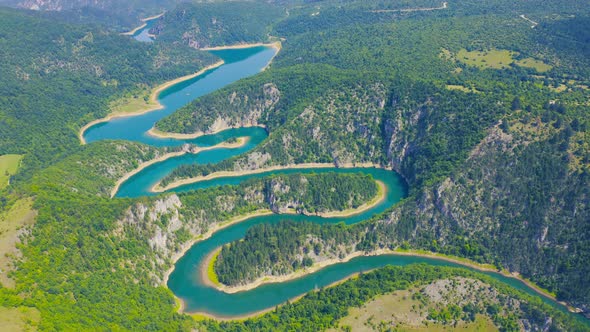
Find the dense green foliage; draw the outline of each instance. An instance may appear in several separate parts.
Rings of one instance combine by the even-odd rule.
[[[190,218],[201,218],[209,222],[220,221],[237,215],[241,215],[260,209],[272,209],[275,213],[291,211],[300,214],[308,214],[335,211],[342,211],[355,208],[372,199],[377,193],[377,185],[371,176],[362,174],[348,174],[328,173],[314,174],[305,174],[274,175],[260,179],[250,179],[237,186],[216,187],[207,190],[180,194],[180,198],[183,203],[183,215]],[[232,208],[228,209],[222,204],[211,204],[218,196],[225,196]],[[227,198],[229,194],[233,198]]]
[[[332,211],[340,211],[356,208],[369,201],[377,195],[378,189],[376,184],[370,175],[354,174],[323,173],[321,174],[311,174],[303,176],[298,175],[292,176],[272,176],[265,184],[265,190],[267,197],[271,204],[290,204],[295,208],[297,212],[310,213],[318,213]],[[292,192],[301,193],[297,197],[293,197]]]
[[[171,148],[158,149],[153,147],[131,142],[111,141],[101,141],[89,145],[78,152],[67,157],[57,163],[37,172],[28,183],[32,192],[58,190],[63,190],[92,196],[99,195],[110,197],[111,191],[117,181],[127,173],[133,171],[142,163],[156,158],[166,152],[176,150]]]
[[[107,28],[120,32],[129,30],[140,24],[140,19],[159,14],[168,9],[172,8],[180,0],[128,0],[124,1],[110,0],[95,1],[87,0],[54,0],[38,1],[16,0],[0,0],[0,5],[22,8],[33,9],[41,16],[76,23],[80,23],[85,24],[94,23],[102,25]]]
[[[330,66],[322,65],[307,65],[303,64],[282,69],[266,71],[258,75],[238,82],[196,100],[188,107],[183,108],[169,117],[164,118],[155,125],[161,131],[186,133],[201,132],[207,132],[217,118],[229,119],[231,125],[258,124],[263,124],[272,131],[291,119],[299,115],[303,110],[302,108],[324,94],[327,88],[335,89],[344,88],[360,81],[366,81],[361,74],[353,70],[343,71]],[[254,108],[262,111],[259,119],[251,114]],[[236,96],[230,100],[226,97],[236,92]]]
[[[93,200],[73,194],[51,192],[47,194],[39,193],[34,206],[40,212],[31,235],[21,249],[24,259],[19,264],[12,277],[18,281],[17,291],[28,295],[23,303],[38,309],[41,313],[40,329],[47,330],[125,329],[160,330],[173,327],[178,330],[190,320],[175,313],[173,299],[169,291],[161,287],[154,288],[146,269],[150,262],[137,257],[152,257],[151,250],[143,238],[131,238],[120,239],[111,235],[117,219],[121,218],[130,201],[95,198]],[[124,265],[125,261],[134,263],[135,269]],[[117,310],[112,310],[113,303],[122,304]]]
[[[553,319],[549,328],[558,331],[584,331],[589,328],[575,321],[570,320],[562,313],[542,303],[539,299],[528,296],[482,275],[461,269],[420,265],[412,265],[405,267],[386,267],[360,276],[333,287],[311,292],[293,304],[289,303],[278,307],[272,312],[259,317],[238,322],[218,322],[209,320],[201,323],[202,328],[212,331],[256,331],[279,330],[320,331],[335,327],[339,319],[347,315],[349,307],[358,307],[380,294],[384,294],[397,290],[402,290],[417,286],[424,285],[436,280],[457,276],[471,277],[482,280],[498,290],[501,294],[524,302],[519,311],[510,310],[508,315],[504,314],[495,306],[490,315],[494,321],[502,331],[519,331],[517,319],[526,319],[533,325],[544,326],[548,312]],[[506,306],[510,301],[506,297],[502,305]],[[469,315],[469,307],[467,307],[462,314]]]
[[[341,258],[352,250],[350,243],[359,242],[361,234],[355,230],[342,224],[319,225],[309,222],[295,222],[286,220],[272,225],[263,224],[255,226],[249,229],[243,241],[237,241],[223,247],[215,263],[215,271],[220,282],[227,285],[234,285],[250,282],[264,275],[281,275],[288,274],[299,269],[311,266],[313,262],[309,255],[321,255],[325,256],[331,254]]]
[[[362,162],[388,163],[391,136],[402,128],[396,128],[399,118],[417,118],[412,131],[403,132],[405,141],[412,141],[413,149],[408,152],[398,169],[408,180],[412,188],[419,188],[423,183],[448,175],[458,163],[465,159],[469,149],[484,137],[483,130],[497,121],[497,117],[505,111],[502,107],[493,105],[490,98],[435,88],[432,84],[413,83],[403,80],[397,80],[386,85],[369,81],[365,83],[358,78],[354,87],[344,86],[335,90],[327,91],[304,108],[295,108],[301,112],[295,117],[278,107],[270,109],[269,113],[289,120],[270,134],[269,139],[256,148],[257,152],[273,156],[264,166],[319,162],[333,162],[339,164]],[[180,178],[210,174],[215,171],[226,169],[235,163],[245,163],[245,158],[238,158],[213,165],[191,165],[180,167],[164,179],[164,184]],[[290,139],[286,144],[283,138],[286,134]],[[310,135],[315,140],[309,141]]]
[[[108,199],[84,194],[88,179],[69,182],[66,187],[45,185],[38,188],[34,208],[39,211],[36,224],[21,250],[24,259],[16,263],[18,267],[11,275],[18,283],[17,292],[28,294],[23,301],[12,303],[11,293],[2,294],[0,299],[10,306],[28,305],[37,308],[42,314],[41,328],[45,330],[117,329],[134,330],[185,330],[191,325],[190,319],[175,312],[173,296],[166,288],[153,286],[161,284],[161,275],[170,267],[171,253],[176,251],[181,245],[202,234],[212,225],[258,209],[287,208],[287,204],[302,204],[301,210],[308,209],[313,211],[339,206],[346,208],[352,207],[342,202],[330,190],[335,187],[347,191],[351,197],[366,199],[375,193],[375,185],[370,177],[355,174],[345,175],[323,174],[307,175],[291,174],[249,180],[238,186],[217,187],[181,194],[176,202],[175,196],[135,200],[125,199]],[[166,233],[169,240],[156,251],[149,243],[159,233]],[[54,171],[48,170],[42,178],[50,184]],[[167,204],[168,208],[164,211],[144,213]],[[71,191],[69,185],[82,189],[78,192]],[[71,167],[77,163],[69,161],[62,164]],[[290,186],[289,193],[281,191],[286,185]],[[89,157],[85,152],[77,157]],[[334,202],[324,200],[334,196]],[[95,159],[99,160],[103,157],[96,154]],[[118,308],[112,311],[114,302]]]
[[[138,83],[150,85],[195,71],[214,61],[214,57],[185,48],[163,44],[151,45],[139,43],[113,33],[94,31],[84,26],[68,25],[26,15],[14,10],[0,9],[0,53],[3,60],[0,67],[0,154],[13,153],[26,154],[23,164],[24,172],[30,177],[29,170],[45,166],[78,149],[78,130],[86,123],[108,113],[108,102],[123,92],[135,89]]]
[[[311,213],[353,208],[375,196],[375,183],[363,175],[288,175],[248,181],[239,186],[222,187],[181,194],[130,200],[104,198],[121,175],[168,150],[121,142],[103,142],[80,147],[77,135],[81,125],[107,114],[109,102],[136,89],[193,72],[216,60],[189,47],[268,41],[271,36],[284,37],[283,49],[267,72],[239,82],[195,102],[158,124],[158,129],[186,133],[208,130],[219,117],[234,125],[266,125],[270,137],[249,154],[214,165],[182,167],[164,182],[221,170],[253,168],[309,162],[332,162],[338,165],[370,161],[395,168],[411,183],[411,197],[385,214],[354,226],[283,222],[278,225],[253,227],[245,240],[224,248],[216,267],[224,283],[236,284],[262,276],[270,268],[279,275],[313,263],[320,257],[340,257],[355,250],[406,247],[432,250],[511,268],[556,293],[558,297],[586,310],[590,302],[589,267],[590,127],[588,98],[590,81],[589,12],[585,1],[532,1],[451,2],[448,9],[409,12],[391,11],[411,7],[439,7],[440,3],[429,1],[333,1],[294,1],[288,12],[265,1],[185,4],[162,18],[153,32],[160,33],[156,44],[141,44],[101,27],[63,23],[85,21],[104,24],[103,8],[51,14],[0,9],[0,154],[25,154],[22,168],[8,189],[0,192],[0,208],[5,209],[22,197],[35,197],[36,226],[22,230],[21,254],[11,275],[17,285],[15,289],[0,288],[0,306],[33,306],[41,312],[40,330],[190,330],[196,322],[176,312],[173,295],[160,284],[173,256],[186,243],[227,219],[263,208]],[[233,323],[203,322],[201,327],[213,330],[320,330],[334,326],[350,306],[358,306],[379,294],[454,275],[475,276],[463,270],[417,266],[406,268],[386,268],[335,287],[311,293],[295,304],[287,304],[259,318]],[[497,325],[509,331],[517,318],[530,319],[542,327],[550,315],[553,329],[569,331],[586,329],[560,313],[491,280],[484,279],[493,286],[528,303],[517,316],[492,316]],[[463,51],[502,49],[518,52],[516,59],[533,58],[553,67],[546,74],[515,65],[503,70],[477,69],[456,58]],[[519,14],[540,22],[534,29]],[[473,92],[449,91],[447,86],[458,86]],[[434,320],[451,314],[444,311],[433,313]]]
[[[265,42],[269,40],[269,25],[286,13],[282,8],[262,1],[232,1],[230,2],[206,2],[182,3],[173,10],[166,13],[150,31],[158,36],[159,40],[171,42],[179,42],[194,48],[200,48],[248,43]]]
[[[195,102],[158,124],[161,129],[182,132],[206,131],[215,120],[222,119],[233,125],[262,124],[270,130],[269,138],[248,155],[214,165],[182,167],[164,181],[231,169],[258,168],[307,162],[332,162],[338,165],[359,162],[373,162],[391,166],[408,180],[412,195],[401,206],[374,221],[383,221],[375,231],[366,234],[361,250],[387,246],[394,247],[407,243],[415,247],[457,255],[510,268],[521,273],[582,307],[588,304],[588,286],[579,278],[588,273],[586,263],[587,237],[574,235],[588,233],[588,201],[587,182],[590,150],[588,112],[589,54],[587,29],[588,11],[579,1],[565,7],[555,0],[533,5],[529,2],[449,3],[449,9],[425,12],[374,12],[382,5],[377,2],[349,2],[347,6],[327,1],[321,7],[307,6],[291,9],[289,16],[275,25],[273,34],[287,38],[272,68],[262,75],[245,80]],[[457,57],[461,50],[487,51],[494,49],[515,51],[514,60],[532,58],[552,66],[546,74],[515,64],[501,70],[473,68]],[[330,79],[313,80],[313,89],[298,89],[297,76],[286,76],[286,72],[298,72],[307,67],[317,76]],[[540,23],[532,30],[529,22],[519,17],[522,13]],[[447,86],[457,86],[471,92],[448,91]],[[351,82],[350,70],[360,77]],[[499,125],[505,134],[493,134]],[[301,80],[310,80],[315,76],[304,75]],[[262,161],[253,165],[251,161],[257,157]]]

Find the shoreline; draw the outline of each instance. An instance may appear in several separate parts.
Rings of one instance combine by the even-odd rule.
[[[386,199],[388,191],[386,185],[382,181],[378,180],[374,180],[377,186],[377,194],[372,199],[356,208],[351,208],[341,211],[331,211],[322,213],[314,214],[315,216],[319,216],[325,218],[331,218],[348,217],[362,213],[367,211],[373,208],[381,203]]]
[[[260,209],[250,213],[233,217],[225,221],[217,223],[211,226],[207,232],[195,237],[183,245],[180,251],[176,252],[171,258],[172,264],[171,268],[168,269],[163,276],[162,285],[167,288],[167,284],[171,273],[174,271],[176,262],[187,253],[188,250],[197,243],[208,239],[214,234],[219,231],[235,224],[251,218],[262,216],[271,215],[275,213],[267,209]],[[184,303],[182,299],[175,297],[182,303],[180,311],[182,312],[184,307]]]
[[[207,51],[227,50],[230,49],[241,49],[257,47],[262,46],[271,47],[277,49],[277,51],[281,49],[281,45],[280,41],[276,41],[278,42],[268,43],[259,42],[257,43],[243,43],[231,45],[209,47],[201,48],[198,50]]]
[[[143,22],[143,24],[135,28],[130,31],[122,33],[119,35],[132,36],[138,31],[146,27],[147,25],[147,21],[159,18],[165,14],[165,12],[161,12],[163,13],[159,14],[149,17],[140,19],[141,22]]]
[[[255,127],[266,128],[266,126],[261,124],[253,125],[228,126],[228,127],[206,132],[200,131],[191,134],[167,132],[164,132],[157,129],[154,124],[148,131],[147,134],[153,137],[162,138],[185,139],[194,139],[206,135],[212,135],[225,130],[231,129]],[[263,43],[249,44],[241,44],[230,46],[221,46],[210,48],[201,48],[202,51],[236,49],[241,49],[262,46],[273,48],[276,50],[274,55],[268,62],[265,67],[261,69],[261,72],[266,70],[271,64],[282,48],[281,41],[268,44]]]
[[[161,93],[168,88],[174,85],[201,75],[208,71],[222,66],[225,62],[221,60],[213,64],[207,66],[197,72],[168,81],[158,86],[151,91],[149,102],[151,104],[155,104],[156,106],[145,109],[141,109],[136,111],[121,113],[112,113],[102,118],[91,121],[80,129],[78,136],[82,145],[86,145],[86,141],[84,138],[84,133],[91,127],[100,123],[107,122],[113,119],[127,117],[135,116],[159,110],[165,107],[159,102],[158,98]]]
[[[135,169],[127,173],[117,181],[111,192],[110,198],[114,198],[120,187],[124,182],[128,180],[133,176],[139,173],[149,166],[162,162],[171,158],[182,156],[186,154],[197,154],[209,150],[221,148],[226,148],[233,149],[242,147],[248,143],[250,137],[239,137],[235,143],[222,142],[218,144],[208,147],[195,147],[191,150],[187,149],[180,151],[167,153],[159,157],[145,162],[140,165]]]
[[[474,262],[467,259],[462,259],[459,257],[448,256],[433,252],[422,252],[415,250],[410,250],[406,251],[400,250],[390,250],[392,255],[407,256],[433,258],[438,259],[454,263],[474,269],[481,272],[493,272],[519,281],[526,285],[529,288],[539,295],[557,303],[563,306],[572,313],[578,313],[577,309],[566,302],[557,300],[557,298],[547,290],[543,288],[531,281],[522,277],[520,273],[516,272],[510,272],[504,269],[500,271],[496,268],[492,268],[489,264],[483,264]]]
[[[209,253],[205,258],[202,265],[198,268],[200,278],[204,285],[218,289],[224,285],[220,282],[215,282],[208,273],[211,266],[214,265],[216,259],[221,252],[223,246],[219,246]]]
[[[184,185],[221,178],[230,177],[236,177],[250,175],[276,171],[290,169],[330,168],[384,168],[377,164],[373,163],[362,163],[356,164],[352,163],[348,163],[338,166],[331,163],[306,163],[302,164],[294,164],[283,166],[275,166],[251,170],[233,171],[221,171],[212,173],[206,176],[201,176],[179,180],[173,182],[161,188],[160,183],[155,184],[150,190],[152,192],[164,192]]]
[[[522,277],[517,273],[510,273],[504,270],[500,271],[485,264],[481,264],[467,260],[464,260],[459,257],[456,258],[432,252],[423,252],[412,250],[401,250],[379,249],[366,253],[358,251],[353,252],[341,259],[335,258],[316,263],[311,267],[280,276],[263,276],[245,285],[236,286],[216,285],[208,278],[207,271],[202,275],[204,284],[226,293],[231,294],[254,289],[263,285],[275,283],[280,283],[289,281],[304,277],[334,264],[345,263],[355,258],[359,257],[380,256],[385,255],[419,257],[437,259],[456,264],[482,272],[493,272],[520,281],[537,294],[564,306],[569,311],[573,313],[577,312],[575,308],[565,302],[557,300],[552,294],[530,281]],[[358,274],[358,272],[336,281],[325,287],[326,288],[342,283]],[[219,251],[221,246],[210,254],[203,263],[206,269],[213,255]],[[247,316],[255,316],[261,313],[254,313]],[[215,317],[215,315],[207,314],[210,316]],[[373,269],[365,272],[369,272],[376,269]]]
[[[336,258],[329,259],[316,263],[310,267],[298,270],[288,274],[279,276],[262,276],[244,285],[232,286],[228,286],[223,284],[215,285],[208,277],[206,270],[213,255],[222,248],[218,248],[204,260],[199,269],[200,271],[204,270],[204,275],[201,271],[201,275],[204,279],[201,281],[207,286],[212,287],[219,291],[229,294],[233,294],[251,290],[267,284],[281,283],[301,278],[308,275],[316,272],[324,268],[335,264],[347,262],[356,257],[364,256],[363,252],[353,252],[342,259]]]
[[[217,134],[226,130],[232,129],[245,128],[252,128],[254,127],[267,128],[263,125],[249,125],[247,126],[232,126],[216,130],[209,132],[198,132],[190,134],[175,133],[167,132],[163,132],[159,130],[154,127],[150,128],[147,132],[147,134],[153,137],[162,138],[185,139],[194,139],[203,136],[208,135],[212,135]]]
[[[227,286],[217,281],[217,283],[210,279],[209,272],[209,268],[213,259],[217,257],[223,247],[220,246],[207,255],[199,269],[201,280],[205,285],[227,293],[235,293],[252,289],[257,287],[266,283],[273,283],[285,281],[281,279],[286,276],[287,280],[298,278],[300,276],[293,276],[289,275],[281,276],[267,276],[259,278],[252,283],[242,286]],[[337,211],[315,214],[315,216],[320,216],[325,218],[336,217],[343,217],[355,215],[366,211],[383,201],[386,197],[387,190],[385,184],[379,180],[375,180],[380,189],[375,197],[371,201],[360,206],[355,209],[349,209],[342,211]],[[329,259],[306,269],[300,270],[293,273],[304,272],[306,274],[312,273],[326,266],[341,262],[345,262],[355,257],[361,256],[362,252],[357,252],[359,253],[351,257],[345,257],[344,260],[336,259]],[[288,209],[288,212],[276,213],[279,215],[289,215],[300,214]]]

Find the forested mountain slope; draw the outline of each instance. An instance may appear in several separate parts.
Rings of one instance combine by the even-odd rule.
[[[231,1],[233,2],[193,3],[183,3],[160,18],[150,32],[156,35],[158,39],[165,41],[179,43],[196,49],[209,47],[241,44],[266,42],[270,40],[270,25],[285,15],[285,9],[262,1]]]
[[[270,136],[254,150],[219,164],[178,168],[164,183],[221,170],[242,170],[316,162],[340,165],[370,162],[394,169],[407,180],[411,192],[400,204],[368,221],[351,226],[288,222],[252,227],[244,240],[225,247],[214,265],[226,284],[237,285],[271,274],[287,274],[321,259],[399,249],[429,250],[491,264],[519,273],[588,313],[590,304],[589,263],[590,209],[590,89],[589,9],[585,1],[486,1],[439,2],[430,0],[389,2],[379,1],[299,1],[207,2],[180,5],[158,20],[156,43],[142,44],[104,28],[70,24],[39,13],[1,8],[0,20],[0,153],[25,155],[21,166],[7,188],[0,190],[0,224],[6,225],[5,215],[21,223],[11,234],[1,228],[0,241],[11,235],[12,251],[0,257],[0,272],[13,282],[0,285],[0,317],[19,317],[27,327],[43,330],[323,330],[343,326],[350,309],[403,290],[428,323],[441,328],[481,322],[509,331],[521,329],[571,331],[588,330],[587,326],[529,296],[467,270],[428,266],[386,267],[332,287],[313,291],[295,303],[288,303],[259,317],[236,322],[199,321],[179,312],[173,293],[162,284],[174,262],[197,239],[239,217],[261,211],[293,211],[306,214],[354,208],[375,195],[376,186],[370,177],[358,174],[290,174],[250,180],[239,185],[133,199],[109,198],[116,181],[139,165],[173,150],[122,141],[103,141],[81,146],[77,134],[83,124],[108,114],[110,103],[168,80],[194,72],[218,59],[194,48],[236,43],[265,42],[282,38],[282,50],[268,70],[199,99],[156,125],[163,132],[208,133],[235,126],[265,125]],[[96,1],[95,15],[111,10],[134,19],[164,2],[120,2]],[[74,9],[91,2],[45,1],[46,9]],[[440,298],[446,293],[467,292],[480,298],[463,302]],[[248,257],[247,266],[235,257]]]
[[[157,125],[158,129],[187,133],[220,130],[220,125],[264,125],[269,129],[270,138],[249,154],[217,165],[180,168],[165,182],[225,169],[242,170],[310,162],[357,163],[370,161],[393,167],[409,181],[412,195],[401,205],[367,225],[353,226],[366,238],[350,237],[350,244],[362,251],[408,246],[456,255],[509,268],[557,293],[558,297],[584,308],[590,303],[589,285],[581,279],[590,272],[587,267],[588,244],[589,220],[588,175],[590,171],[588,133],[588,74],[587,13],[576,1],[571,8],[550,2],[538,7],[519,3],[504,14],[502,5],[485,9],[486,5],[460,4],[431,13],[358,11],[358,7],[322,7],[318,15],[310,15],[310,6],[276,24],[273,35],[286,37],[283,50],[270,71],[198,100]],[[526,10],[541,23],[534,28],[516,13]],[[316,82],[312,88],[296,89],[306,81]],[[357,79],[350,79],[349,69],[356,71]],[[349,14],[349,20],[335,19]],[[294,246],[299,253],[305,248]],[[231,249],[225,254],[231,259]]]
[[[32,10],[42,12],[41,14],[50,17],[82,23],[96,22],[100,23],[111,24],[109,28],[130,29],[139,24],[140,19],[159,14],[166,10],[173,8],[181,0],[0,0],[0,5]]]
[[[109,102],[141,86],[152,85],[196,71],[215,61],[215,57],[186,48],[164,44],[148,45],[133,41],[124,36],[83,26],[58,23],[10,9],[0,9],[0,51],[3,60],[0,66],[0,154],[14,153],[27,154],[23,162],[24,169],[42,167],[79,147],[78,130],[89,121],[106,115],[109,111]]]

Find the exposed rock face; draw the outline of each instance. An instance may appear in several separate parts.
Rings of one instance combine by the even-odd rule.
[[[580,248],[584,248],[587,237],[572,234],[589,234],[588,221],[590,217],[590,184],[587,175],[571,170],[567,153],[560,142],[560,132],[549,128],[534,129],[546,134],[529,133],[518,124],[509,125],[510,129],[500,129],[502,122],[498,122],[487,130],[487,134],[468,153],[464,162],[450,175],[416,192],[414,197],[395,208],[373,228],[362,231],[373,243],[373,248],[396,247],[407,241],[417,247],[468,257],[478,261],[497,264],[519,272],[546,287],[558,292],[559,297],[571,299],[576,306],[586,308],[590,294],[570,293],[569,289],[579,289],[579,285],[587,283],[584,278],[590,271]],[[380,103],[370,104],[371,98],[363,99],[364,108],[341,110],[335,98],[322,98],[324,103],[317,102],[305,108],[299,116],[290,123],[273,133],[260,148],[234,164],[234,168],[261,167],[310,161],[332,161],[338,164],[351,151],[355,151],[356,146],[343,136],[328,134],[331,123],[337,124],[341,134],[353,132],[375,145],[370,138],[379,131],[368,125],[379,113]],[[389,164],[412,180],[412,165],[408,163],[409,156],[415,156],[420,140],[428,136],[431,126],[429,117],[429,100],[424,103],[407,108],[398,108],[383,120],[386,154]],[[318,154],[305,159],[298,155],[304,144],[317,146]],[[365,116],[362,110],[368,110],[371,115],[358,121],[341,121],[356,116]],[[371,149],[363,149],[353,155],[371,155]],[[312,258],[317,262],[327,253],[323,252]],[[322,123],[321,118],[330,118],[330,123]],[[250,160],[263,157],[262,163]],[[358,242],[350,242],[350,246],[357,246]]]
[[[404,240],[410,240],[421,246],[460,255],[487,262],[494,262],[521,273],[548,288],[557,290],[559,297],[573,299],[574,304],[584,308],[590,294],[570,293],[569,289],[579,289],[579,285],[586,283],[583,276],[590,273],[586,264],[582,264],[583,254],[577,249],[584,246],[585,238],[571,234],[588,234],[588,221],[590,217],[590,183],[585,175],[569,171],[565,152],[561,151],[559,141],[554,138],[530,137],[517,130],[503,131],[497,125],[488,130],[488,135],[471,151],[466,162],[451,176],[417,194],[415,200],[398,207],[384,220],[377,233],[390,234],[382,236],[381,245],[397,246]]]
[[[312,195],[310,181],[323,181],[320,177],[308,178],[303,175],[274,176],[271,180],[254,181],[235,190],[217,191],[213,190],[192,195],[188,194],[180,196],[172,194],[150,201],[139,202],[130,207],[117,223],[112,235],[120,239],[135,237],[146,243],[153,258],[146,257],[152,268],[144,272],[149,273],[154,284],[159,284],[163,281],[164,271],[192,245],[195,239],[232,218],[253,210],[270,209],[276,212],[285,212],[293,209],[298,213],[323,212],[324,206],[309,206],[310,203],[301,198]],[[363,192],[352,190],[350,195],[364,201]],[[343,208],[352,208],[352,203]],[[358,179],[363,181],[368,179]]]
[[[253,152],[236,162],[234,166],[235,170],[244,169],[253,169],[279,165],[321,162],[333,163],[338,166],[355,163],[376,162],[382,158],[381,117],[387,97],[385,86],[377,83],[369,86],[358,86],[337,91],[330,91],[324,96],[304,108],[300,114],[287,121],[281,128],[271,132],[269,139],[264,142]],[[265,85],[266,104],[271,106],[261,114],[269,115],[280,93],[273,86]],[[310,146],[316,153],[309,154]],[[255,110],[252,114],[258,114]]]
[[[284,116],[284,124],[269,126],[270,136],[259,147],[225,167],[236,170],[255,169],[281,165],[320,162],[341,165],[350,163],[373,162],[388,166],[402,174],[415,190],[411,198],[389,212],[371,232],[373,247],[396,247],[407,241],[412,246],[468,257],[481,262],[494,263],[521,273],[548,288],[557,291],[562,298],[573,299],[581,307],[590,302],[590,294],[570,293],[575,285],[587,283],[583,276],[589,273],[583,252],[590,230],[586,221],[590,219],[590,187],[588,175],[572,164],[581,160],[563,148],[580,140],[579,135],[564,142],[561,130],[543,124],[538,119],[503,122],[498,115],[505,114],[500,105],[475,97],[465,101],[464,96],[422,93],[406,98],[406,92],[391,92],[380,83],[344,87],[337,91],[326,91],[313,102],[298,106],[299,113]],[[256,93],[238,90],[225,95],[224,103],[235,105],[251,105],[252,96],[265,96],[263,87]],[[489,111],[485,120],[471,118],[453,106],[455,100],[464,105],[478,103]],[[253,114],[262,122],[270,111],[265,109],[260,115],[253,106],[245,112],[229,112],[227,117],[237,119],[244,114]],[[429,174],[442,168],[444,175],[425,182]],[[472,130],[457,136],[454,128]],[[283,114],[278,102],[273,116]],[[288,202],[293,208],[296,202]]]
[[[274,83],[267,83],[262,86],[262,94],[254,97],[246,94],[239,94],[235,90],[227,97],[227,106],[219,106],[231,109],[238,109],[243,110],[239,114],[235,112],[231,114],[222,114],[223,108],[219,110],[217,108],[213,110],[216,114],[214,121],[209,126],[205,131],[207,133],[215,132],[230,128],[256,126],[260,125],[263,113],[271,111],[280,100],[280,92]]]
[[[185,220],[185,216],[181,215],[182,203],[177,195],[171,195],[155,201],[151,204],[142,203],[138,203],[129,209],[123,219],[118,222],[118,226],[114,232],[115,236],[122,237],[129,236],[132,234],[136,234],[146,239],[151,249],[155,255],[155,260],[151,262],[153,268],[150,272],[152,273],[151,277],[155,285],[160,284],[163,276],[162,271],[168,268],[171,259],[181,251],[183,243],[187,239],[179,240],[179,231],[185,231],[193,235],[204,233],[201,224],[197,218],[190,220]]]

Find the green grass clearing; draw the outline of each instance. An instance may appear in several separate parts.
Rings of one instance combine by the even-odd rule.
[[[207,275],[210,281],[214,284],[218,286],[220,285],[220,283],[218,279],[218,277],[215,271],[215,263],[221,251],[222,250],[219,250],[215,253],[214,253],[207,267]]]
[[[542,61],[531,58],[527,58],[520,60],[516,61],[516,65],[523,67],[532,68],[541,73],[547,72],[553,68],[551,65],[546,64]]]
[[[110,103],[109,107],[112,113],[117,114],[132,113],[137,112],[143,110],[151,109],[159,106],[159,104],[150,101],[150,97],[152,89],[146,86],[143,86],[125,96]]]
[[[465,49],[461,49],[457,54],[456,59],[465,64],[483,69],[504,69],[509,67],[513,64],[523,67],[532,68],[541,73],[551,70],[553,67],[540,60],[535,59],[531,57],[519,60],[514,59],[520,54],[514,51],[493,49],[484,51],[468,51]]]
[[[446,89],[450,90],[454,90],[461,91],[467,93],[479,93],[481,92],[471,86],[470,88],[460,85],[446,85]]]
[[[500,331],[493,323],[490,319],[482,315],[478,315],[474,322],[458,324],[457,326],[453,326],[438,324],[429,324],[428,326],[418,327],[401,327],[397,330],[407,332],[452,332],[450,331],[459,332],[459,331],[466,332],[495,332]]]
[[[0,190],[3,189],[9,185],[10,176],[16,174],[21,161],[23,157],[22,155],[10,154],[0,156]]]
[[[416,288],[411,290],[399,291],[389,294],[382,295],[367,303],[360,308],[351,308],[348,315],[340,320],[339,325],[341,328],[347,326],[352,331],[380,331],[383,327],[387,328],[395,326],[396,331],[413,331],[417,332],[428,331],[463,331],[468,332],[475,331],[494,332],[499,330],[489,318],[479,314],[474,322],[462,322],[454,326],[437,323],[432,323],[427,320],[429,305],[424,305],[418,300],[412,299],[412,294],[416,292]],[[336,328],[330,331],[338,331]]]
[[[514,58],[517,54],[516,52],[505,50],[472,51],[471,52],[461,48],[457,55],[457,60],[468,65],[484,69],[490,68],[495,69],[504,69],[509,67],[514,62]]]

